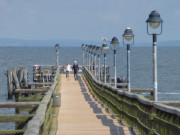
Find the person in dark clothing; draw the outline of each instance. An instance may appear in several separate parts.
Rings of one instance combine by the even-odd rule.
[[[74,64],[72,68],[73,68],[74,74],[74,79],[77,80],[78,78],[78,73],[79,67],[76,60],[75,62],[74,60]]]

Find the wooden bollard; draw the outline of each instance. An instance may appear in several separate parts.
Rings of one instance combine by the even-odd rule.
[[[13,80],[15,85],[15,89],[20,89],[19,81],[17,75],[17,69],[15,68],[12,69]]]
[[[8,70],[6,74],[8,79],[8,99],[12,99],[12,97],[14,93],[15,89],[26,88],[24,87],[28,88],[28,68],[26,67],[23,67],[19,68],[14,68],[10,70]]]
[[[20,87],[23,87],[23,76],[24,72],[22,66],[19,70],[18,76]]]
[[[12,99],[13,87],[13,81],[12,70],[8,70],[7,72],[8,84],[8,99]]]
[[[27,67],[23,67],[23,77],[24,87],[28,87],[28,68]]]

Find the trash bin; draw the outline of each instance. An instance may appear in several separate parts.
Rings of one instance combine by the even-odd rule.
[[[60,107],[61,105],[61,93],[57,93],[59,94],[54,94],[53,97],[53,107]]]
[[[117,78],[117,83],[127,83],[127,78],[123,77],[119,77],[121,78]],[[127,86],[117,86],[117,88],[127,88]]]

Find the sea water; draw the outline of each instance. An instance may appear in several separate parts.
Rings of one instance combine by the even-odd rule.
[[[29,81],[32,82],[32,75],[33,71],[32,66],[35,65],[56,65],[56,55],[54,47],[0,47],[0,102],[11,102],[14,100],[7,100],[7,78],[5,74],[8,69],[24,66],[28,67],[29,77]],[[157,51],[158,65],[158,101],[180,101],[180,47],[158,47]],[[130,64],[131,62],[131,88],[153,88],[153,54],[152,47],[138,47],[132,46],[131,49]],[[80,66],[82,63],[82,49],[79,47],[60,47],[60,54],[59,61],[60,65],[72,64],[76,60]],[[120,47],[117,52],[117,77],[127,77],[127,54],[126,47]],[[113,69],[113,51],[109,50],[107,54],[107,63],[110,67],[110,72],[111,76],[109,77],[113,78],[114,74]],[[15,127],[15,123],[9,123],[8,125],[4,123],[0,123],[0,129],[11,129]],[[11,114],[15,113],[14,109],[8,109],[0,109],[0,115]],[[101,55],[101,63],[103,66],[104,60],[103,55]]]

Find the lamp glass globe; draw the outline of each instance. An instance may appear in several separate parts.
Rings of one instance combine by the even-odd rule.
[[[150,22],[149,25],[151,28],[155,29],[159,27],[160,26],[160,22]]]
[[[132,36],[124,36],[124,38],[128,41],[130,41],[132,38]]]

